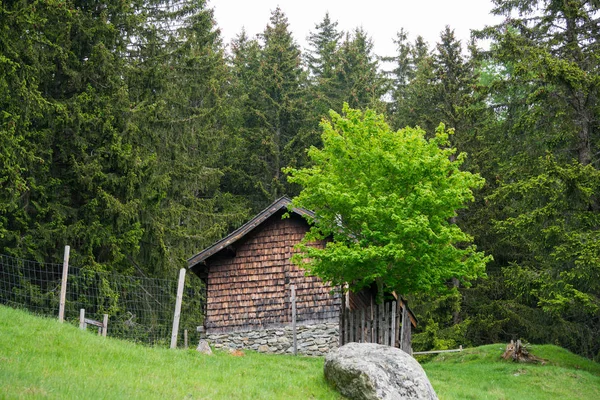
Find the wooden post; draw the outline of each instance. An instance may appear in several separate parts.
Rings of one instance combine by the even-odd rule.
[[[292,317],[292,324],[293,346],[293,354],[297,356],[297,338],[296,319],[297,315],[296,304],[296,288],[295,284],[290,286],[291,291],[291,295]]]
[[[64,321],[64,316],[66,297],[67,282],[68,272],[68,266],[70,251],[70,246],[66,245],[64,251],[63,267],[62,276],[61,288],[60,297],[59,314],[58,318],[61,323]]]
[[[108,317],[108,314],[104,314],[103,317],[103,321],[102,336],[105,337],[107,336]]]
[[[185,279],[186,269],[181,267],[180,271],[179,276],[177,293],[173,324],[170,348],[176,348],[180,317],[181,308]]]
[[[184,331],[184,348],[187,349],[188,347],[188,332],[186,328]]]
[[[80,326],[79,324],[80,329],[84,330],[86,328],[85,317],[85,309],[81,308],[83,309],[80,309]]]

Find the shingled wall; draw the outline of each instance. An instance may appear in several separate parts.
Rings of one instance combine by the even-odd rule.
[[[340,296],[331,294],[331,288],[316,277],[308,276],[290,261],[294,245],[302,239],[308,228],[307,223],[300,217],[294,214],[285,219],[281,219],[283,212],[278,212],[235,244],[235,248],[227,252],[222,252],[206,260],[207,272],[207,299],[205,325],[207,333],[229,332],[271,328],[291,324],[290,285],[296,285],[297,323],[305,325],[320,323],[337,323],[339,316]]]

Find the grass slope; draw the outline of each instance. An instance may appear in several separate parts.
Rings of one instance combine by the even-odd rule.
[[[0,399],[31,398],[72,399],[78,398],[113,399],[231,399],[337,399],[341,398],[326,383],[322,375],[323,359],[261,354],[248,352],[242,357],[235,357],[223,352],[210,356],[201,355],[193,350],[173,350],[147,347],[109,338],[101,338],[90,332],[83,332],[68,324],[60,324],[54,319],[38,318],[24,312],[0,306]],[[440,356],[422,364],[441,400],[466,399],[500,400],[505,399],[600,399],[600,365],[572,354],[556,346],[534,346],[533,353],[550,361],[545,366],[516,364],[499,360],[504,348],[499,345],[491,345]]]
[[[440,399],[447,400],[469,399],[486,400],[506,400],[519,399],[536,400],[579,399],[583,400],[600,399],[600,364],[573,354],[562,348],[551,345],[534,345],[529,352],[548,361],[545,365],[516,363],[500,359],[506,346],[496,344],[467,349],[460,353],[447,353],[439,355],[432,360],[422,364]]]
[[[242,357],[235,357],[223,352],[218,352],[212,356],[204,356],[193,350],[173,350],[147,347],[120,340],[99,337],[91,332],[82,332],[70,324],[59,324],[57,320],[34,317],[24,312],[0,306],[0,398],[101,399],[326,399],[340,399],[339,395],[326,384],[322,373],[323,359],[319,358],[267,355],[249,352]]]

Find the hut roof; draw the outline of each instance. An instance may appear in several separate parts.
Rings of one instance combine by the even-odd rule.
[[[292,200],[284,196],[274,202],[258,214],[252,219],[224,238],[197,254],[187,260],[188,264],[188,268],[192,268],[220,251],[225,249],[244,237],[253,230],[279,211],[285,209],[287,210]],[[314,217],[314,212],[305,209],[293,207],[295,208],[288,209],[293,213],[304,216]]]

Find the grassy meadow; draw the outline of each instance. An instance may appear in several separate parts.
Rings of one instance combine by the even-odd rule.
[[[200,355],[194,350],[174,350],[147,347],[124,341],[99,337],[90,331],[85,333],[68,324],[59,324],[57,320],[35,317],[25,312],[0,306],[0,399],[26,399],[33,398],[68,399],[341,399],[339,395],[327,385],[322,375],[323,359],[318,358],[269,355],[247,352],[242,356],[234,356],[224,352],[217,352],[211,356]],[[600,365],[572,354],[555,346],[535,346],[533,353],[549,361],[545,366],[516,364],[500,360],[503,349],[502,345],[490,345],[451,354],[440,355],[424,363],[424,367],[441,400],[462,399],[600,399]]]

